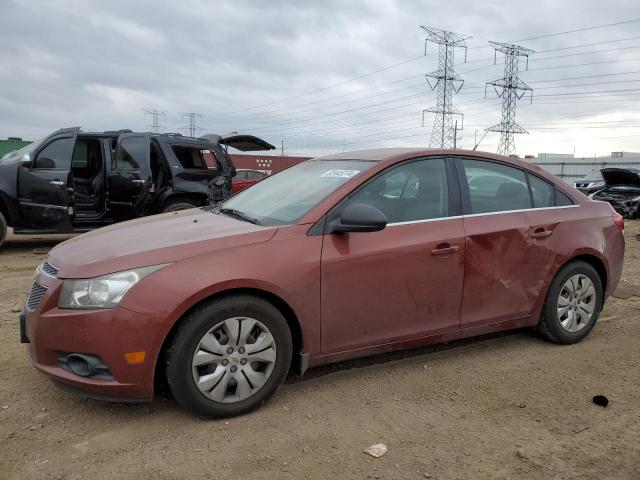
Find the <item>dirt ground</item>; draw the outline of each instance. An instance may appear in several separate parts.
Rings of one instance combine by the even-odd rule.
[[[583,342],[569,347],[549,344],[528,331],[497,335],[313,370],[301,379],[291,377],[264,408],[243,417],[220,421],[201,420],[185,412],[166,394],[147,404],[109,404],[64,394],[30,365],[18,335],[18,313],[33,271],[56,240],[11,237],[0,253],[0,479],[116,479],[249,478],[424,479],[640,479],[640,295],[640,261],[639,222],[628,222],[626,231],[627,249],[623,279],[629,283],[616,298],[610,298],[593,333]],[[377,460],[362,452],[375,443],[386,443],[389,452]],[[592,396],[603,393],[611,400],[607,409],[592,404]]]

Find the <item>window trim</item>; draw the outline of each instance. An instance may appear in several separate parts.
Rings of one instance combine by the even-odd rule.
[[[424,156],[412,158],[395,163],[374,174],[356,188],[349,192],[332,207],[327,211],[325,215],[315,223],[308,232],[308,235],[327,235],[326,228],[337,213],[343,208],[345,203],[354,195],[381,176],[386,174],[392,170],[418,161],[443,160],[445,167],[445,173],[447,178],[448,200],[448,209],[449,211],[447,216],[432,219],[412,220],[414,221],[388,223],[387,226],[407,225],[408,224],[440,220],[448,220],[454,218],[461,218],[463,213],[460,192],[461,190],[455,168],[454,162],[449,159],[450,157],[446,155],[435,155],[431,156]]]

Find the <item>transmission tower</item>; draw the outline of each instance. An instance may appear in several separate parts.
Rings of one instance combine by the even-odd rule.
[[[154,109],[144,109],[145,118],[147,115],[151,116],[152,121],[151,124],[145,127],[152,129],[150,130],[155,133],[160,133],[162,126],[160,123],[160,118],[166,120],[166,111],[161,111]]]
[[[425,111],[435,114],[430,143],[430,147],[441,148],[455,148],[457,137],[457,131],[462,129],[462,113],[454,109],[452,98],[454,93],[458,93],[462,87],[464,82],[454,71],[454,52],[457,47],[465,49],[465,63],[467,53],[466,40],[472,37],[462,35],[452,32],[421,26],[427,35],[425,42],[425,56],[428,42],[437,43],[439,48],[438,70],[426,75],[427,82],[431,89],[436,91],[437,105],[423,110],[423,127]],[[453,120],[454,116],[460,117],[460,122]]]
[[[502,108],[502,117],[501,122],[486,129],[488,131],[501,133],[498,149],[499,154],[508,155],[515,154],[515,143],[514,138],[515,134],[529,134],[526,130],[515,122],[516,102],[529,92],[532,102],[532,89],[518,77],[520,57],[525,57],[526,61],[525,71],[528,67],[528,57],[535,51],[517,45],[490,41],[494,49],[494,64],[496,63],[497,53],[503,53],[505,57],[504,68],[504,77],[487,83],[485,87],[485,99],[487,86],[493,86],[497,96],[503,99]]]
[[[197,120],[205,117],[205,115],[200,113],[190,112],[182,113],[182,119],[188,119],[188,125],[181,127],[188,132],[190,137],[195,137],[197,132],[204,130],[197,125]]]

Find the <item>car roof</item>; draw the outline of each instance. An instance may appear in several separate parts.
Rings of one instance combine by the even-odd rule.
[[[202,138],[196,137],[191,137],[183,135],[179,133],[173,133],[169,132],[163,133],[157,133],[137,131],[133,131],[129,129],[120,129],[122,130],[102,131],[81,131],[77,134],[80,136],[89,136],[102,137],[117,138],[119,135],[127,133],[150,133],[152,137],[169,137],[173,138],[175,137],[189,139],[194,139],[203,140]]]
[[[472,150],[449,149],[417,148],[384,148],[349,151],[332,154],[312,159],[313,160],[359,160],[379,162],[390,160],[398,160],[426,156],[433,156],[437,155],[448,156],[459,156],[476,157],[497,160],[507,163],[522,166],[532,167],[533,165],[518,158],[503,156],[488,152]]]

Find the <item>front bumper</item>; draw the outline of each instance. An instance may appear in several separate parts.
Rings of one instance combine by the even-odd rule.
[[[56,304],[63,281],[39,273],[33,280],[47,288],[46,294],[34,309],[25,308],[20,318],[21,340],[28,343],[29,355],[34,366],[58,382],[68,385],[73,391],[82,392],[91,397],[121,401],[131,401],[150,400],[153,396],[155,366],[162,343],[171,326],[167,323],[149,316],[119,307],[113,309],[93,310],[81,310],[59,309]],[[112,378],[88,377],[75,374],[60,360],[71,352],[99,357],[109,370]],[[144,362],[132,364],[127,362],[125,354],[131,352],[145,352]]]

